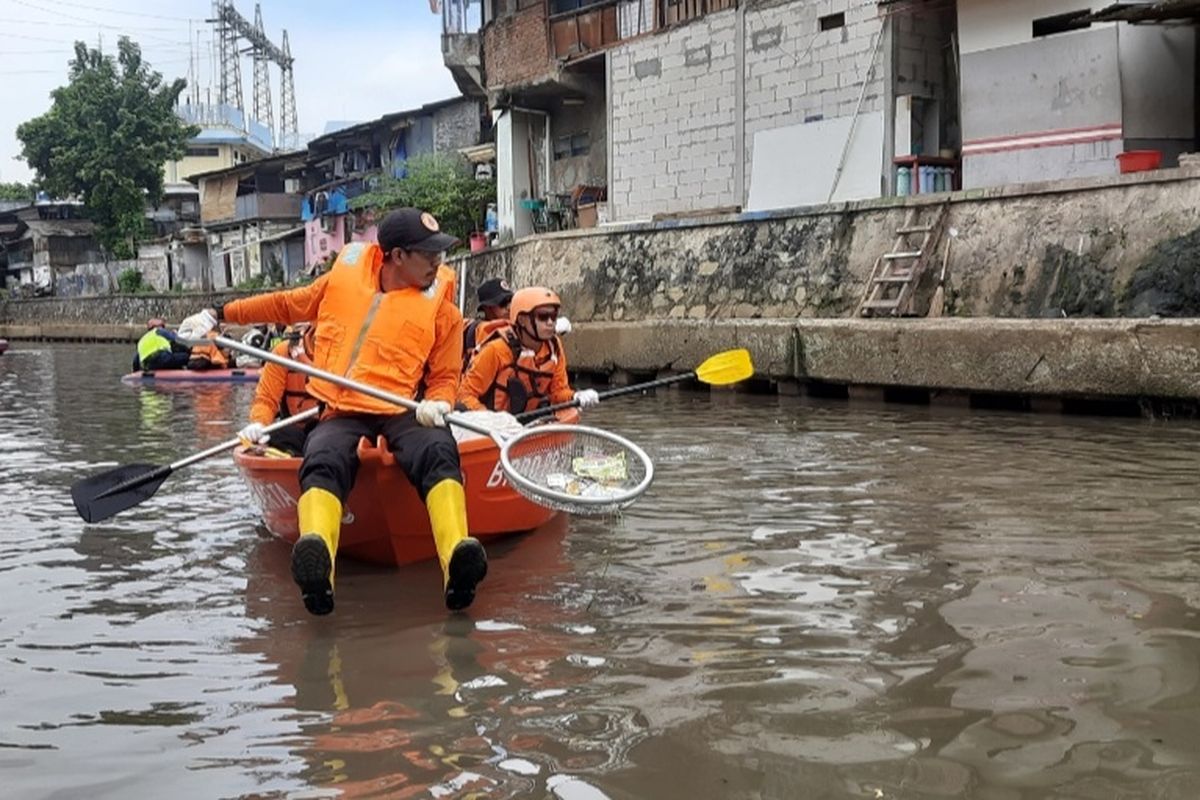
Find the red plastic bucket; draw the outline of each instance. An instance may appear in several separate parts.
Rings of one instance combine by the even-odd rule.
[[[479,232],[474,232],[470,234],[469,241],[470,252],[479,252],[485,250],[487,247],[488,242],[486,234]]]
[[[1137,150],[1124,152],[1118,155],[1119,169],[1120,173],[1130,173],[1157,169],[1161,166],[1162,156],[1161,150]]]

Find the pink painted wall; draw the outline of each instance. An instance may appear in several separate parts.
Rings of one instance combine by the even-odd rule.
[[[350,219],[349,215],[338,215],[333,217],[334,223],[330,231],[323,230],[321,218],[308,221],[305,225],[305,265],[310,266],[324,262],[330,255],[339,251],[345,245],[345,227]],[[351,241],[376,241],[377,226],[373,224],[363,230],[351,232]]]

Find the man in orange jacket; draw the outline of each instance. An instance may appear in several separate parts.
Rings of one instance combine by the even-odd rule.
[[[378,243],[353,242],[343,247],[332,269],[307,286],[234,301],[193,315],[191,328],[203,330],[223,319],[242,323],[315,321],[316,333],[313,363],[317,368],[409,398],[422,398],[414,413],[318,378],[309,380],[309,392],[327,407],[324,415],[307,439],[300,475],[302,493],[297,507],[301,535],[292,551],[292,572],[308,611],[319,615],[334,610],[334,567],[344,503],[354,483],[358,466],[356,449],[359,438],[384,435],[398,463],[426,504],[443,574],[446,606],[454,611],[469,606],[488,567],[483,545],[468,535],[465,500],[457,447],[444,419],[456,395],[462,360],[462,317],[454,301],[455,272],[442,264],[441,254],[458,241],[440,232],[434,216],[411,207],[390,212],[378,226]]]
[[[478,346],[488,339],[491,333],[500,328],[508,326],[509,307],[513,294],[507,281],[494,277],[482,283],[477,290],[478,303],[477,313],[481,315],[465,324],[464,333],[464,374],[477,350]]]
[[[247,443],[264,444],[269,440],[273,447],[293,455],[301,455],[308,435],[316,423],[310,420],[288,426],[268,435],[263,429],[276,420],[293,416],[315,406],[318,402],[308,391],[308,376],[301,372],[289,369],[273,362],[267,362],[261,369],[249,416],[251,422],[237,434]],[[272,353],[306,364],[312,364],[311,355],[314,349],[315,328],[305,323],[296,326],[296,331],[271,348]]]
[[[576,400],[583,409],[599,402],[598,392],[589,389],[574,392],[569,384],[565,354],[556,330],[561,302],[557,294],[543,286],[518,290],[512,297],[509,315],[511,326],[494,333],[491,340],[482,345],[461,383],[457,400],[459,405],[469,410],[486,410],[507,412],[515,415],[547,405]]]

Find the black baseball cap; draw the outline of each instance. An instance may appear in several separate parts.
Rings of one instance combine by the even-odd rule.
[[[437,253],[449,250],[460,242],[457,238],[441,232],[437,220],[430,214],[415,208],[407,207],[390,211],[378,226],[377,241],[385,254],[398,247],[405,250]]]
[[[511,301],[513,294],[507,281],[499,278],[494,278],[484,282],[477,290],[479,304],[476,310],[481,310],[485,306],[505,306]]]

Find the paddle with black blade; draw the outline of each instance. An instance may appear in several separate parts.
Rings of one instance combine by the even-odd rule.
[[[164,466],[149,464],[133,464],[121,466],[76,482],[71,489],[72,500],[80,516],[89,523],[99,522],[141,503],[153,496],[162,484],[173,472],[234,448],[243,443],[240,438],[235,438]],[[264,427],[264,433],[269,433],[314,417],[319,413],[319,408],[312,408]]]
[[[696,379],[705,384],[716,386],[731,385],[747,379],[753,375],[754,369],[748,349],[736,349],[719,353],[710,357],[692,371],[651,381],[608,390],[598,394],[600,400],[638,393],[651,389],[691,379]],[[552,414],[558,411],[580,405],[576,399],[515,415],[518,420],[524,422]]]

